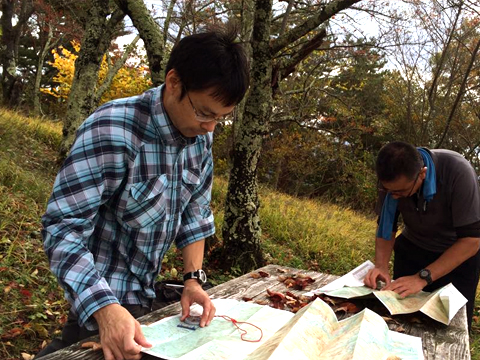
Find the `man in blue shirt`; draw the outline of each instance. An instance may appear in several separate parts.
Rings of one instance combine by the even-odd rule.
[[[182,251],[184,266],[184,289],[181,300],[182,320],[188,316],[190,305],[196,302],[204,307],[200,326],[209,325],[215,313],[215,308],[201,285],[206,279],[202,267],[205,238],[215,232],[213,216],[209,208],[213,175],[212,132],[218,122],[230,120],[235,106],[241,101],[249,85],[248,65],[244,50],[237,41],[235,29],[229,27],[186,37],[173,49],[166,70],[165,83],[138,96],[109,102],[97,109],[78,129],[76,140],[56,179],[46,212],[42,219],[44,246],[52,271],[57,277],[72,307],[61,340],[57,340],[36,356],[42,356],[99,332],[105,359],[139,359],[141,346],[149,347],[135,318],[150,312],[155,295],[154,282],[160,270],[163,257],[173,243]]]

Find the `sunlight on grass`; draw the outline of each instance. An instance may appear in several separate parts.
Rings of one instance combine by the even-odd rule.
[[[61,141],[61,125],[44,119],[23,117],[11,111],[0,109],[0,141],[2,145],[0,149],[0,185],[4,185],[12,191],[20,193],[32,199],[41,204],[45,204],[49,196],[53,180],[58,166],[55,160],[58,147]]]
[[[54,148],[59,148],[62,138],[62,125],[60,122],[56,122],[46,119],[32,117],[31,119],[20,115],[12,111],[0,108],[0,122],[5,133],[10,133],[10,135],[22,135],[39,141]]]
[[[373,259],[375,221],[367,218],[350,210],[318,201],[299,199],[261,187],[260,194],[261,205],[260,210],[261,222],[263,233],[263,246],[267,253],[267,257],[272,263],[274,258],[286,265],[295,266],[335,274],[343,274],[367,259]],[[227,181],[221,177],[216,177],[212,194],[216,220],[217,234],[221,228],[223,218],[222,207],[227,188]]]

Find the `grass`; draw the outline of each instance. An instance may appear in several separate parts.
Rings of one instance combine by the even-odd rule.
[[[40,230],[40,221],[57,169],[56,151],[61,139],[61,126],[48,120],[24,118],[12,112],[0,109],[0,211],[0,348],[0,359],[20,359],[36,353],[40,348],[58,334],[63,324],[68,306],[63,298],[63,293],[48,268],[48,263],[43,251]],[[300,199],[274,192],[261,186],[260,193],[262,205],[260,209],[263,232],[262,245],[268,262],[335,274],[343,274],[367,259],[373,259],[374,219],[344,208],[316,201]],[[217,235],[221,235],[223,201],[227,187],[227,180],[217,176],[212,193],[212,204],[216,215]],[[174,248],[164,260],[162,276],[169,278],[176,277],[182,272],[180,256]],[[213,283],[218,284],[239,275],[233,268],[231,272],[219,272],[206,258],[206,267]],[[472,359],[480,359],[480,325],[475,321],[471,336]],[[477,301],[476,315],[479,316],[480,301]]]
[[[40,218],[44,210],[56,172],[56,149],[61,139],[61,126],[41,119],[28,119],[0,108],[0,196],[0,336],[2,340],[0,347],[0,359],[19,359],[22,353],[29,354],[35,353],[41,345],[57,333],[65,319],[66,304],[62,292],[50,271],[43,249],[40,231]]]

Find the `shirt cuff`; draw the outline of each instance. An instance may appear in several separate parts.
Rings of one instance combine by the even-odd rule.
[[[206,217],[197,217],[193,220],[191,218],[189,222],[183,222],[175,239],[177,248],[181,249],[190,244],[201,240],[205,238],[214,234],[215,230],[214,217],[209,208],[207,206],[208,212],[206,210]]]
[[[93,331],[98,329],[98,325],[92,315],[98,310],[110,304],[119,304],[118,300],[114,295],[107,282],[103,277],[97,284],[90,287],[84,291],[75,299],[74,306],[78,316],[78,321],[80,326],[85,326],[87,330]]]

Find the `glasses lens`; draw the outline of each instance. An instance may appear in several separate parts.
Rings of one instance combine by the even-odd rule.
[[[218,123],[223,123],[228,121],[232,121],[234,119],[234,115],[233,114],[229,114],[222,117],[216,118],[208,116],[196,115],[196,119],[201,122],[210,122],[215,121]]]
[[[199,122],[210,122],[215,120],[214,118],[201,115],[198,115],[197,113],[196,118]]]

